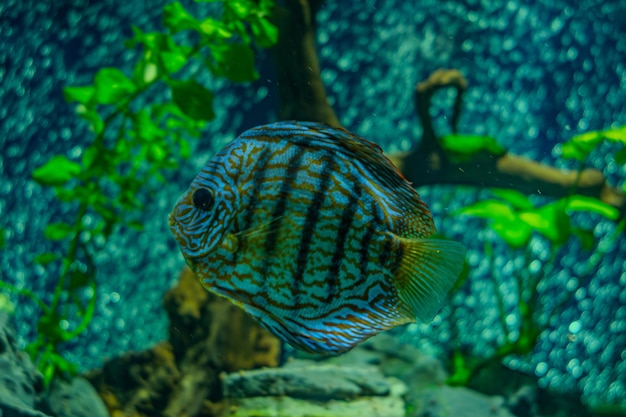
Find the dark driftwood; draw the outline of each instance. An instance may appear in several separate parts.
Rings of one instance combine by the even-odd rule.
[[[462,75],[456,70],[437,70],[429,78],[415,87],[416,112],[424,127],[424,133],[419,146],[408,152],[388,155],[415,187],[434,184],[455,184],[482,187],[495,187],[515,189],[528,194],[540,194],[555,197],[561,197],[574,193],[582,194],[596,198],[625,212],[626,198],[620,190],[610,186],[601,172],[594,169],[587,169],[581,172],[562,170],[506,152],[501,155],[475,154],[471,161],[453,164],[448,159],[438,142],[429,113],[431,97],[440,88],[456,88],[457,94],[452,120],[453,131],[462,108],[462,96],[468,85]],[[284,120],[322,121],[334,126],[342,126],[327,99],[325,89],[320,76],[320,69],[315,44],[315,12],[323,2],[318,0],[285,0],[276,13],[280,34],[278,45],[274,49],[274,54],[279,83],[278,87],[280,99],[279,117]]]
[[[273,48],[277,77],[280,102],[279,113],[279,118],[283,120],[296,120],[322,121],[334,126],[341,126],[333,109],[328,103],[325,89],[320,76],[319,62],[315,45],[315,14],[322,1],[292,0],[286,0],[283,6],[277,8],[275,18],[279,27],[279,37],[277,45]]]

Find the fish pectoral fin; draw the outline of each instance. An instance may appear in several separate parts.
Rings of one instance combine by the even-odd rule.
[[[466,249],[461,243],[449,240],[433,239],[411,239],[399,238],[403,249],[403,257],[399,268],[394,280],[394,285],[397,290],[402,305],[400,311],[425,322],[429,322],[442,306],[445,297],[458,278],[464,265],[465,253]]]
[[[261,238],[271,233],[276,232],[280,229],[280,220],[286,216],[280,216],[272,219],[268,221],[260,223],[252,227],[232,234],[234,237],[240,241],[247,242],[252,241],[256,239]]]

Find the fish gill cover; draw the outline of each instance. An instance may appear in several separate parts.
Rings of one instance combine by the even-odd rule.
[[[520,1],[411,2],[391,1],[328,2],[319,10],[317,39],[322,75],[330,99],[343,125],[361,136],[377,141],[387,152],[409,149],[423,130],[414,120],[411,90],[436,68],[455,67],[469,79],[460,131],[494,136],[500,145],[514,153],[562,167],[571,167],[570,162],[558,158],[564,150],[561,144],[577,134],[626,124],[626,38],[622,24],[626,17],[623,1],[540,1],[530,5]],[[511,251],[496,230],[473,218],[450,215],[494,195],[486,191],[457,192],[445,186],[421,187],[420,194],[428,202],[441,232],[466,243],[472,280],[453,296],[452,308],[443,312],[430,324],[408,326],[398,336],[440,355],[453,341],[475,352],[489,352],[519,326],[521,317],[514,312],[521,300],[513,286],[521,269],[539,275],[550,264],[540,288],[544,301],[572,290],[560,313],[542,333],[529,359],[508,359],[507,365],[536,374],[544,386],[563,389],[580,388],[587,401],[625,402],[626,347],[626,243],[623,238],[610,240],[616,224],[600,216],[584,215],[578,221],[594,234],[603,256],[589,265],[580,241],[572,239],[555,254],[549,241],[533,235],[526,251]],[[0,207],[3,248],[0,254],[1,281],[29,290],[45,300],[53,295],[55,270],[32,262],[38,254],[59,249],[43,239],[45,225],[72,217],[70,208],[56,202],[53,192],[31,180],[33,171],[57,154],[73,160],[83,157],[88,129],[63,100],[63,86],[89,84],[100,67],[115,66],[130,74],[135,53],[123,47],[123,40],[132,37],[131,25],[150,31],[159,25],[162,4],[115,2],[22,2],[9,0],[0,4]],[[115,230],[93,259],[99,271],[95,312],[90,326],[66,348],[66,356],[86,370],[99,365],[101,358],[150,345],[166,337],[166,322],[160,299],[184,263],[167,229],[166,216],[181,191],[210,155],[244,129],[275,119],[276,92],[271,65],[261,57],[260,80],[248,87],[235,87],[224,81],[213,81],[215,117],[192,152],[191,163],[182,165],[143,207],[144,231]],[[15,317],[22,343],[34,339],[38,305],[15,297]],[[590,165],[601,169],[613,184],[626,175],[607,145],[591,155]],[[433,101],[432,115],[437,132],[446,132],[450,95]],[[541,196],[534,196],[528,204],[545,204]],[[589,275],[583,287],[577,279]],[[496,297],[494,281],[503,297]]]

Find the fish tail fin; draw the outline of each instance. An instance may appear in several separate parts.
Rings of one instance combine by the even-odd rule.
[[[433,239],[412,239],[400,238],[403,251],[403,257],[394,281],[401,303],[400,311],[414,319],[417,317],[420,321],[429,322],[442,306],[445,297],[458,278],[463,268],[466,249],[461,243],[449,240]]]

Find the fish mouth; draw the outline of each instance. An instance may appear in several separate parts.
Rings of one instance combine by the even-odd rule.
[[[203,258],[207,256],[208,251],[204,250],[200,247],[192,247],[189,240],[185,236],[184,231],[184,227],[176,218],[173,212],[168,215],[168,226],[187,264],[193,269],[195,264],[199,262]],[[206,243],[203,238],[202,243],[202,247]]]
[[[169,213],[171,214],[168,214],[168,225],[171,229],[172,228],[176,226],[179,226],[178,223],[173,215],[173,213]]]
[[[174,238],[178,244],[181,249],[186,245],[185,240],[181,236],[182,231],[182,227],[173,214],[168,214],[168,225],[171,232]]]

